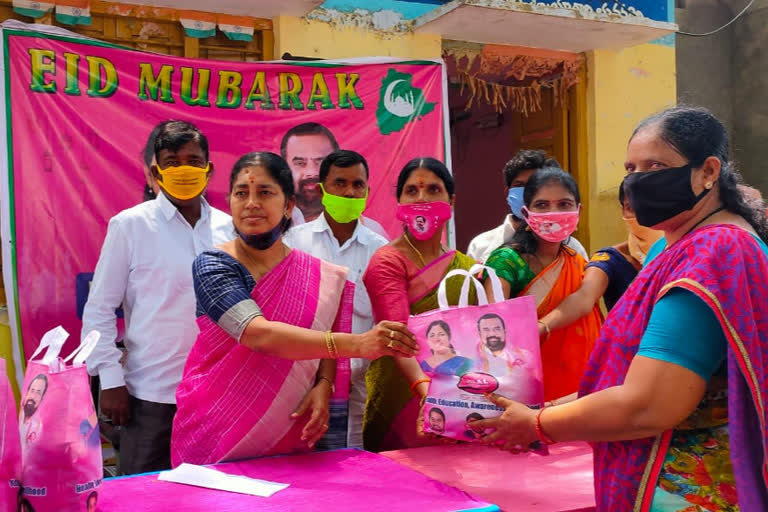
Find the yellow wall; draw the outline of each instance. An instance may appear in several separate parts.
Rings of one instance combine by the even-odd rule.
[[[625,239],[626,235],[618,201],[618,188],[625,173],[623,165],[626,154],[626,145],[636,124],[646,116],[676,103],[675,47],[656,44],[646,44],[621,50],[598,50],[587,53],[587,135],[588,147],[586,183],[579,183],[582,189],[587,188],[589,205],[588,216],[588,239],[583,242],[591,252],[608,245],[613,245]]]
[[[439,35],[419,34],[408,33],[392,35],[354,27],[346,27],[342,25],[332,25],[325,22],[278,15],[273,21],[275,40],[275,58],[279,59],[286,51],[295,56],[323,58],[342,58],[376,56],[387,56],[420,59],[437,58],[441,57],[441,39]]]

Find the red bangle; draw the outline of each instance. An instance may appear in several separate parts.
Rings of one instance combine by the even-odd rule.
[[[536,419],[536,428],[535,426],[537,436],[539,440],[546,445],[551,445],[557,442],[547,435],[544,431],[541,424],[541,416],[546,407],[542,407],[538,413]]]
[[[415,395],[415,389],[419,384],[424,383],[430,383],[432,379],[428,378],[424,378],[416,381],[412,383],[410,388],[411,394]]]

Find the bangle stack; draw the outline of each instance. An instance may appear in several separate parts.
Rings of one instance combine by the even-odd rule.
[[[418,380],[411,384],[410,390],[413,395],[416,395],[416,388],[419,384],[424,383],[430,383],[432,379],[428,378],[425,378]]]
[[[325,332],[325,340],[328,353],[330,359],[338,359],[338,353],[333,334],[330,330]]]
[[[546,407],[542,407],[538,413],[536,419],[536,426],[535,428],[538,439],[545,445],[551,445],[557,442],[547,435],[544,431],[541,424],[541,416]]]

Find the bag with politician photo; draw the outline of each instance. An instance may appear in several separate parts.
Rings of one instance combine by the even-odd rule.
[[[472,421],[500,416],[504,410],[485,398],[485,393],[495,393],[534,407],[540,407],[543,402],[542,365],[540,351],[536,306],[533,298],[529,296],[489,303],[483,284],[474,276],[484,271],[492,284],[494,299],[503,297],[500,281],[493,269],[476,264],[469,271],[459,269],[449,272],[440,284],[438,295],[439,309],[409,318],[408,327],[416,336],[421,348],[417,358],[423,370],[431,380],[423,411],[423,431],[458,440],[478,441],[491,432],[470,427]],[[445,281],[457,275],[465,276],[458,305],[448,305]],[[468,305],[469,290],[473,284],[477,293],[478,305]]]

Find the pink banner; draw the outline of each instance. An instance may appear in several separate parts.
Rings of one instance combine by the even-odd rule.
[[[81,309],[111,216],[140,202],[145,182],[143,152],[149,133],[157,123],[173,118],[194,122],[208,138],[215,171],[206,196],[214,206],[227,211],[226,196],[230,170],[237,157],[251,151],[287,151],[296,182],[316,174],[315,161],[332,150],[332,140],[326,137],[324,148],[282,141],[289,129],[306,122],[319,123],[329,130],[340,147],[360,152],[369,160],[371,194],[365,215],[379,221],[392,236],[399,230],[394,215],[396,177],[403,164],[417,156],[431,156],[445,160],[445,128],[442,68],[437,61],[388,61],[353,63],[239,63],[187,59],[123,49],[101,43],[28,32],[5,30],[5,57],[9,152],[8,176],[10,200],[1,213],[11,218],[11,255],[16,262],[17,283],[5,283],[10,293],[17,285],[20,332],[27,355],[45,331],[60,324],[73,333],[79,333]],[[309,196],[305,213],[316,205],[315,199]]]

